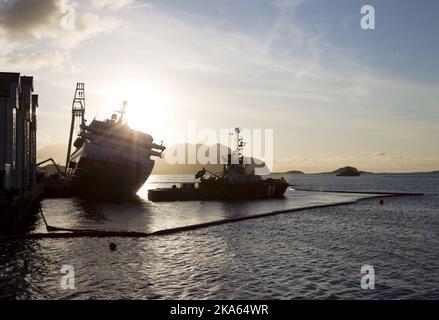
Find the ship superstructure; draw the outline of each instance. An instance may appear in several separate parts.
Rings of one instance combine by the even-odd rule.
[[[90,124],[81,123],[78,137],[74,143],[76,149],[69,157],[66,172],[74,193],[87,197],[115,200],[132,198],[149,177],[156,162],[150,157],[161,157],[165,147],[154,143],[151,135],[130,128],[124,121],[126,102],[124,102],[119,117],[115,112],[110,118],[103,121],[94,119]]]

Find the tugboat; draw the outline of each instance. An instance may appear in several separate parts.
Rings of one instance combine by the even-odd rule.
[[[136,193],[149,177],[154,166],[155,162],[151,157],[161,157],[165,147],[154,143],[151,135],[130,128],[124,121],[126,102],[124,102],[119,117],[114,113],[110,119],[100,121],[95,119],[88,125],[84,123],[80,125],[81,130],[78,137],[74,143],[76,149],[69,158],[67,169],[67,176],[70,182],[73,193],[83,197],[110,200],[121,200],[134,199]]]
[[[242,151],[244,143],[239,136],[240,128],[235,129],[237,140],[237,148],[232,154],[228,153],[228,162],[224,165],[222,173],[216,174],[209,171],[204,168],[195,174],[195,178],[199,180],[198,182],[182,183],[182,187],[178,188],[174,185],[170,188],[164,188],[152,189],[148,191],[148,199],[154,202],[167,201],[223,200],[243,200],[273,198],[282,198],[288,186],[288,184],[284,178],[278,179],[269,178],[264,180],[261,176],[255,174],[253,166],[244,164],[244,157]]]

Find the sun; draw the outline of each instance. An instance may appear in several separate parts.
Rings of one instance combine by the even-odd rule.
[[[158,88],[144,88],[143,92],[132,94],[125,100],[128,102],[127,109],[127,121],[129,126],[135,129],[151,134],[156,139],[164,139],[167,135],[167,130],[169,130],[172,116],[171,107],[171,102],[170,97]]]
[[[174,102],[170,94],[166,92],[163,88],[157,86],[144,84],[145,85],[135,85],[131,84],[118,88],[117,94],[111,93],[113,110],[119,109],[124,101],[127,101],[125,119],[128,125],[132,128],[152,135],[155,142],[166,141],[172,127],[175,111],[173,106]]]

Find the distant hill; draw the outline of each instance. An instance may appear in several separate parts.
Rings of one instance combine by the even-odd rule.
[[[335,170],[329,173],[338,175],[343,176],[357,176],[363,174],[373,174],[372,172],[368,172],[359,170],[356,168],[351,166],[347,166]]]
[[[38,162],[43,161],[49,158],[53,158],[57,163],[61,163],[65,164],[66,159],[67,147],[66,148],[67,142],[66,144],[62,143],[58,144],[55,144],[46,146],[38,149],[37,152],[37,156]]]
[[[290,170],[292,171],[288,171],[285,173],[290,174],[304,174],[304,172],[297,170]]]
[[[333,173],[334,173],[338,176],[358,176],[362,174],[362,172],[357,169],[357,168],[349,166],[345,166],[347,167],[340,168],[334,171]]]
[[[368,172],[359,170],[356,168],[351,166],[347,166],[345,167],[339,168],[333,171],[320,173],[321,174],[327,174],[346,175],[354,175],[369,174],[373,174],[372,172]]]

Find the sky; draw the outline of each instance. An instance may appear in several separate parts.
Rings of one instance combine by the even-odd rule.
[[[330,0],[219,0],[215,1],[197,0],[20,0],[10,1],[0,0],[0,70],[33,75],[40,104],[38,112],[38,147],[44,148],[66,144],[70,125],[70,111],[76,82],[86,82],[86,119],[103,118],[119,107],[123,99],[128,101],[130,125],[152,134],[155,140],[169,145],[179,141],[173,133],[177,128],[182,130],[195,123],[197,127],[218,130],[226,128],[274,129],[274,171],[299,170],[310,172],[330,171],[347,164],[373,172],[403,172],[439,170],[439,19],[439,2],[434,0]],[[360,26],[362,5],[373,5],[375,12],[375,30],[363,30]]]

